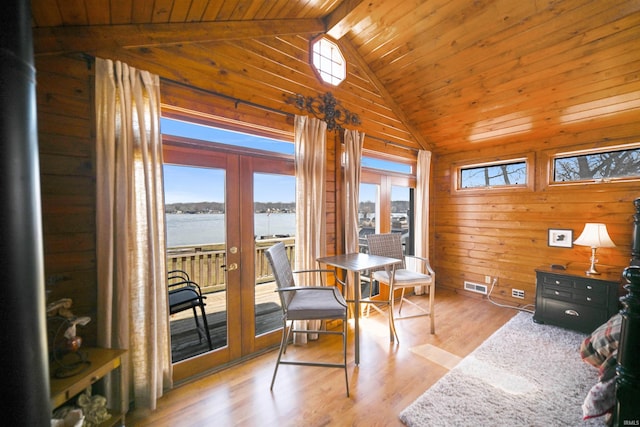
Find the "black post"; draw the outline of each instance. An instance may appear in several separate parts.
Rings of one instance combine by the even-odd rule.
[[[622,319],[618,352],[617,356],[616,399],[613,422],[613,426],[628,426],[640,424],[640,291],[640,266],[628,266],[622,274],[628,283],[625,288],[629,293],[621,298],[623,307],[620,312]]]
[[[49,391],[49,370],[47,352],[44,274],[39,165],[36,112],[35,74],[30,7],[30,2],[22,0],[6,0],[0,15],[0,240],[0,259],[2,263],[2,281],[0,285],[0,359],[3,375],[0,381],[2,392],[0,418],[3,425],[22,426],[50,426],[51,413]]]
[[[634,201],[635,210],[633,226],[632,240],[631,255],[632,264],[640,265],[640,198],[636,198]]]

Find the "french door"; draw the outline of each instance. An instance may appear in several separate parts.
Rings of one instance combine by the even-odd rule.
[[[389,173],[382,171],[363,170],[361,178],[360,188],[359,213],[361,250],[366,252],[366,235],[376,233],[400,233],[405,254],[414,254],[413,221],[413,194],[415,186],[415,178],[404,175]],[[363,280],[362,287],[362,295],[367,295],[374,299],[388,299],[388,288],[385,284],[379,287],[377,283],[369,282],[367,275],[362,275]]]
[[[206,298],[206,314],[213,343],[211,351],[198,335],[193,318],[182,319],[172,316],[172,357],[180,353],[179,361],[174,357],[174,381],[179,381],[243,358],[280,343],[281,310],[277,293],[263,254],[265,249],[277,241],[283,241],[292,248],[295,228],[295,183],[293,161],[285,156],[243,151],[212,143],[197,146],[184,144],[165,137],[164,147],[166,207],[184,206],[169,199],[168,191],[189,193],[198,190],[212,198],[206,203],[189,205],[193,211],[174,213],[178,220],[201,225],[195,237],[186,237],[184,232],[169,229],[175,221],[168,209],[167,229],[169,241],[173,232],[188,240],[174,246],[168,241],[167,269],[184,266],[195,274]],[[189,354],[189,345],[200,348],[193,354]]]

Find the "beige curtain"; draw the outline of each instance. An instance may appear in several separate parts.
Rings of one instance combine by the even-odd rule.
[[[98,293],[98,346],[128,349],[128,366],[124,367],[129,391],[133,391],[133,398],[136,408],[155,409],[157,399],[162,396],[163,390],[171,386],[171,364],[169,338],[169,325],[165,279],[165,239],[161,136],[159,127],[160,113],[159,77],[145,71],[141,71],[122,63],[96,58],[96,93],[97,195],[96,206]]]
[[[423,150],[419,150],[417,159],[416,181],[415,215],[415,251],[416,255],[429,259],[429,204],[430,190],[431,152]],[[424,294],[426,287],[416,287],[415,292],[419,295]]]
[[[358,217],[360,176],[361,172],[361,160],[364,134],[354,130],[345,130],[344,139],[345,150],[344,167],[345,207],[345,253],[359,252],[359,232],[358,228],[359,224]]]
[[[359,191],[361,168],[361,160],[364,134],[354,130],[345,130],[344,137],[344,188],[345,224],[345,253],[359,252],[359,223],[358,218],[359,196]],[[353,272],[347,272],[348,276],[347,283],[355,284],[357,280],[358,275]],[[358,291],[356,287],[350,286],[347,292],[348,299],[352,299],[356,296],[351,293]]]
[[[326,122],[305,116],[296,116],[294,133],[295,152],[296,200],[296,234],[295,257],[295,269],[300,270],[317,268],[316,258],[326,255],[326,235],[325,210],[326,194],[325,190],[326,150]],[[307,286],[315,283],[317,276],[308,278],[306,274],[296,276],[299,286]],[[307,336],[303,334],[295,334],[295,343],[305,343]],[[304,329],[306,325],[297,324],[297,328]]]

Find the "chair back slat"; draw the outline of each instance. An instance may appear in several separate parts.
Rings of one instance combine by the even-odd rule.
[[[265,254],[270,265],[278,288],[285,288],[295,286],[295,283],[289,260],[286,254],[285,246],[281,241],[266,250]],[[283,308],[287,307],[296,292],[279,292]]]
[[[394,258],[398,259],[401,263],[401,268],[404,268],[404,257],[400,235],[396,233],[386,233],[382,234],[371,234],[367,236],[369,254]],[[387,267],[388,270],[391,267]]]

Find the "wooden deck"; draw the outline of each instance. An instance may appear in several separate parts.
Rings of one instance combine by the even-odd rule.
[[[255,304],[271,302],[280,303],[278,293],[275,292],[276,286],[276,282],[268,282],[262,284],[256,285]],[[202,293],[206,296],[206,313],[212,313],[226,311],[226,301],[227,295],[225,291],[219,291],[215,292]],[[188,310],[170,316],[171,321],[177,320],[185,318],[193,317],[192,311]]]
[[[345,397],[344,378],[342,371],[321,368],[281,366],[273,392],[268,390],[277,354],[274,350],[243,363],[212,374],[183,385],[167,393],[159,400],[157,410],[152,413],[133,411],[127,418],[127,425],[184,427],[209,425],[224,426],[264,426],[268,425],[299,426],[402,426],[397,415],[448,371],[442,360],[436,362],[421,354],[420,349],[429,344],[452,355],[453,360],[467,355],[517,312],[513,310],[498,307],[485,300],[461,295],[448,290],[438,290],[436,296],[436,334],[430,335],[424,319],[403,320],[397,323],[401,344],[390,344],[386,317],[375,314],[361,322],[361,363],[356,367],[353,362],[353,333],[349,337],[349,375],[351,398]],[[290,356],[303,353],[312,357],[330,357],[340,352],[339,339],[332,337],[324,337],[303,347],[292,346],[288,352]],[[411,297],[419,303],[426,304],[428,297]]]

